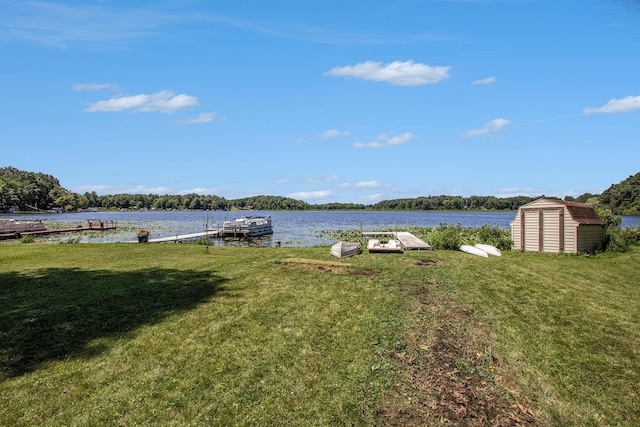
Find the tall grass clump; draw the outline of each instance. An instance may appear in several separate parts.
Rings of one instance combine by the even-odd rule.
[[[34,236],[30,234],[26,234],[21,237],[20,240],[21,243],[34,243],[35,241],[35,240]]]

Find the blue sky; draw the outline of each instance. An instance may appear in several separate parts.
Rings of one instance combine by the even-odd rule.
[[[76,192],[164,194],[200,193],[235,198],[261,194],[291,197],[313,203],[343,202],[372,203],[387,199],[436,195],[552,196],[563,197],[599,192],[640,171],[640,2],[617,0],[495,0],[209,1],[22,1],[0,0],[1,165],[58,177],[63,187]]]

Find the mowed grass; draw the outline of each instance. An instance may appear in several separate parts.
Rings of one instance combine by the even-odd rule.
[[[332,258],[326,248],[238,248],[148,244],[65,245],[4,243],[0,245],[0,425],[425,425],[477,425],[516,422],[545,425],[637,425],[640,421],[638,386],[640,382],[640,252],[589,257],[512,253],[486,259],[451,251],[406,252],[402,254],[365,254],[343,260]],[[471,397],[463,395],[473,380],[477,387]]]

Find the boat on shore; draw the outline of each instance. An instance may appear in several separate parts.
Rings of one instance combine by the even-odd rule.
[[[399,240],[395,239],[390,239],[386,244],[377,239],[370,239],[367,244],[367,248],[370,253],[403,253],[403,248]]]
[[[361,243],[340,241],[331,246],[330,254],[334,256],[339,258],[343,258],[355,255],[362,253],[361,247]]]
[[[271,216],[249,216],[223,222],[220,232],[220,237],[252,237],[273,234],[271,219]]]
[[[486,244],[476,244],[475,247],[485,252],[489,255],[497,256],[501,256],[501,250],[496,247],[492,245]]]
[[[470,245],[464,244],[462,245],[461,245],[459,249],[464,252],[473,255],[488,258],[488,253],[481,249]]]

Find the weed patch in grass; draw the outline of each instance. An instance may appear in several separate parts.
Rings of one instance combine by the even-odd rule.
[[[500,383],[499,361],[492,351],[492,342],[485,328],[476,322],[472,310],[461,308],[452,301],[442,299],[437,292],[432,292],[423,284],[414,284],[407,291],[411,309],[406,337],[408,341],[406,351],[393,355],[401,380],[392,387],[388,402],[379,409],[385,425],[400,426],[443,425],[476,426],[490,425],[495,426],[538,425],[539,418],[529,407],[515,401]]]
[[[371,276],[379,274],[376,270],[357,267],[349,264],[309,259],[291,258],[282,262],[282,266],[289,268],[310,271],[347,275]]]

